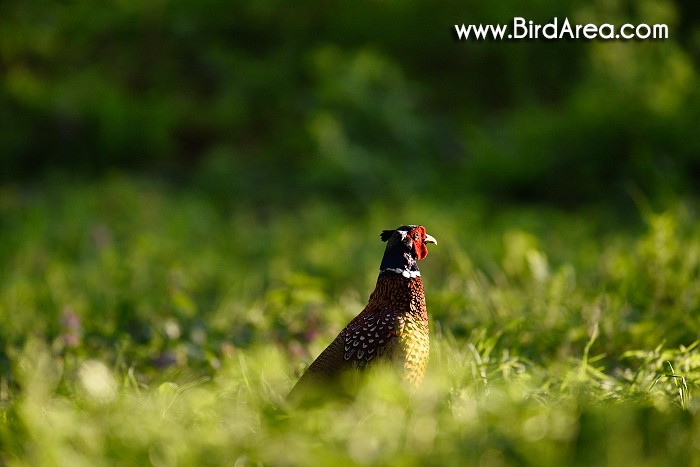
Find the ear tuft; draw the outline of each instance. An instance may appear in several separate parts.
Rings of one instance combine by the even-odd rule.
[[[383,242],[387,242],[390,237],[394,234],[395,230],[384,230],[380,235],[380,237]]]

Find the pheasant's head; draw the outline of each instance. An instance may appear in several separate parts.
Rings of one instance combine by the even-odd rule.
[[[386,249],[382,261],[380,268],[380,274],[385,273],[394,273],[403,275],[405,277],[416,277],[420,275],[417,265],[417,261],[424,258],[428,253],[426,244],[430,243],[437,244],[436,239],[428,234],[423,226],[409,225],[405,225],[393,230],[384,230],[381,234],[381,239],[387,243]]]

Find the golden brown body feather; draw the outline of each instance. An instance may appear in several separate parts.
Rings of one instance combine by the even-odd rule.
[[[376,286],[365,309],[351,321],[309,367],[289,394],[289,401],[296,401],[301,397],[301,393],[312,392],[320,386],[342,384],[347,375],[360,372],[380,362],[389,363],[399,368],[406,380],[416,387],[422,381],[426,369],[429,352],[429,342],[428,319],[423,286],[421,277],[408,278],[394,273],[384,273],[379,276]]]

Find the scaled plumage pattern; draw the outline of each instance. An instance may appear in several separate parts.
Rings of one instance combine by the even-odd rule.
[[[321,392],[340,388],[344,378],[349,375],[353,377],[382,362],[398,367],[406,381],[417,387],[421,382],[426,369],[429,351],[428,318],[423,285],[417,262],[428,255],[427,243],[437,244],[436,239],[427,234],[424,226],[406,225],[393,230],[384,230],[380,238],[388,243],[381,263],[377,284],[364,310],[352,320],[306,370],[288,396],[290,402],[295,403],[306,398],[309,392]]]

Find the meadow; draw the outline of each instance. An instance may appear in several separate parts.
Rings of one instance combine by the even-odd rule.
[[[697,465],[700,446],[700,403],[695,395],[700,369],[697,311],[700,307],[700,220],[693,200],[673,198],[653,205],[640,196],[632,213],[600,208],[557,209],[540,205],[496,205],[479,198],[378,200],[360,206],[319,199],[265,208],[235,201],[223,206],[196,189],[182,189],[151,179],[113,173],[90,183],[7,184],[0,189],[0,464],[9,466],[194,465]],[[422,223],[439,242],[421,264],[431,322],[431,354],[427,379],[418,391],[407,390],[390,375],[375,375],[352,403],[333,403],[303,410],[289,410],[283,400],[299,374],[352,317],[362,309],[374,285],[383,247],[378,233],[405,223]]]
[[[471,2],[347,1],[330,6],[320,0],[43,2],[3,0],[0,11],[0,466],[223,465],[655,466],[700,464],[700,404],[697,393],[700,362],[700,190],[700,41],[698,2],[689,0]],[[373,374],[355,401],[293,411],[284,398],[304,369],[366,304],[375,283],[384,246],[379,232],[408,223],[424,225],[439,242],[421,264],[431,325],[431,355],[425,382],[417,392],[406,388],[390,374]],[[668,25],[669,37],[663,40],[457,40],[455,24],[512,25],[514,17],[545,23]]]

